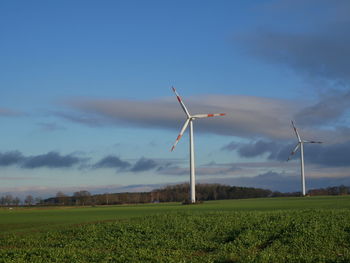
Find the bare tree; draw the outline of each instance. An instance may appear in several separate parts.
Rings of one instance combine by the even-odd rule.
[[[35,199],[35,203],[36,205],[40,205],[41,201],[42,203],[42,198],[40,197],[36,197]]]
[[[72,195],[75,197],[76,203],[76,204],[85,206],[83,205],[91,204],[91,193],[85,190],[81,190],[81,191],[76,192]]]
[[[33,196],[31,195],[27,195],[24,201],[26,205],[31,206],[33,204],[34,200]]]
[[[13,196],[11,194],[7,194],[4,198],[4,201],[5,205],[10,206],[12,204],[13,200]]]
[[[14,204],[12,205],[18,206],[19,205],[21,201],[19,197],[15,197],[12,202]]]
[[[67,196],[62,192],[60,191],[56,193],[56,197],[60,205],[64,205],[66,204]]]

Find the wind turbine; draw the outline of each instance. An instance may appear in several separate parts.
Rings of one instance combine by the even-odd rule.
[[[299,148],[300,148],[301,170],[301,179],[302,195],[304,196],[306,195],[305,184],[304,164],[304,143],[321,143],[323,142],[315,141],[308,141],[301,139],[301,138],[295,126],[293,121],[291,121],[294,131],[298,140],[298,142],[294,149],[289,156],[287,160],[288,161],[290,160],[292,156],[296,153]]]
[[[195,203],[196,202],[195,195],[195,169],[194,150],[193,129],[193,122],[195,119],[211,117],[220,116],[224,116],[225,114],[226,113],[206,114],[200,114],[190,115],[190,114],[183,102],[181,98],[174,87],[172,87],[173,90],[182,108],[185,113],[187,118],[176,140],[171,149],[171,151],[173,151],[189,124],[190,128],[189,131],[190,159],[190,195],[191,203]]]

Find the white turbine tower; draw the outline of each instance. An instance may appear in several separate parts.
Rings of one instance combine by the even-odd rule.
[[[225,114],[226,113],[208,114],[200,114],[190,115],[189,111],[187,109],[178,93],[176,91],[174,87],[173,86],[173,90],[176,95],[179,102],[182,108],[185,113],[187,118],[176,140],[171,149],[171,151],[173,151],[189,124],[190,128],[189,130],[190,158],[190,195],[191,203],[195,203],[196,202],[195,195],[195,171],[194,150],[193,129],[193,120],[197,119],[198,118],[204,118],[218,116],[224,116]]]
[[[300,148],[300,156],[301,162],[300,160],[301,166],[301,179],[302,195],[305,196],[306,194],[305,183],[304,164],[304,143],[321,143],[323,142],[315,141],[310,141],[302,140],[295,126],[293,121],[291,121],[294,131],[298,140],[298,142],[294,149],[291,153],[287,160],[288,161],[290,160],[292,156],[296,153],[299,148]]]

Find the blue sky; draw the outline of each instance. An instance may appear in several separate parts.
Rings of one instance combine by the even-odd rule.
[[[184,116],[170,87],[175,86],[192,113],[226,112],[228,116],[207,120],[198,120],[195,124],[195,136],[198,182],[211,182],[268,188],[283,191],[299,191],[299,166],[297,157],[290,163],[284,162],[296,142],[289,121],[294,118],[304,137],[326,141],[324,145],[308,145],[305,150],[307,165],[308,188],[350,183],[349,164],[350,129],[349,116],[350,101],[349,76],[350,34],[348,33],[350,4],[346,1],[315,1],[260,1],[102,1],[4,1],[0,3],[0,123],[0,193],[51,195],[60,190],[66,193],[86,189],[94,193],[133,190],[147,190],[167,184],[188,182],[188,139],[185,135],[173,153],[169,151],[184,121]]]

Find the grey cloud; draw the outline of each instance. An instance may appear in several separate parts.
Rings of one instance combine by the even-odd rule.
[[[242,177],[220,178],[203,179],[201,182],[205,182],[212,183],[212,182],[225,184],[237,186],[252,187],[262,188],[269,189],[273,191],[290,192],[296,192],[300,191],[300,176],[294,176],[270,171],[256,176],[248,177]],[[324,187],[344,185],[350,185],[350,174],[346,177],[340,177],[336,178],[332,177],[314,178],[307,177],[306,180],[307,189],[312,189]]]
[[[135,172],[141,172],[150,170],[155,169],[158,165],[155,160],[144,158],[140,158],[133,166],[130,170],[130,171]]]
[[[252,96],[214,95],[209,96],[199,96],[195,101],[192,97],[185,101],[191,113],[218,113],[223,112],[228,114],[222,117],[195,120],[195,131],[209,133],[247,138],[289,139],[293,136],[290,124],[290,120],[297,116],[303,116],[302,111],[307,112],[314,106],[307,105],[298,101],[294,101],[279,99],[272,99]],[[162,128],[179,130],[183,124],[185,117],[181,109],[176,100],[162,99],[146,101],[131,101],[115,99],[98,99],[78,99],[67,102],[66,105],[74,109],[74,113],[65,113],[60,115],[68,120],[91,126],[120,125],[136,126],[147,128]],[[350,139],[350,130],[346,125],[336,126],[332,130],[319,126],[315,127],[312,123],[303,125],[303,133],[307,136],[317,136],[320,140],[335,141],[346,141]],[[81,114],[83,120],[75,118]],[[322,110],[321,106],[316,109],[314,110]],[[235,147],[234,143],[229,147]],[[309,117],[314,113],[310,112]],[[323,115],[320,111],[319,115]]]
[[[61,155],[60,153],[52,151],[44,154],[29,156],[24,156],[20,151],[13,151],[11,152],[0,153],[0,166],[8,166],[15,165],[21,168],[31,169],[42,168],[44,167],[49,168],[70,168],[76,165],[81,165],[77,168],[95,169],[108,168],[112,168],[125,171],[138,173],[139,172],[148,171],[154,169],[160,171],[170,169],[174,164],[180,160],[171,160],[163,159],[155,160],[142,157],[133,164],[123,160],[116,156],[110,155],[104,157],[94,164],[92,165],[88,163],[89,158],[76,157],[76,154]]]
[[[39,126],[40,126],[41,130],[51,132],[51,131],[64,130],[65,128],[55,123],[41,122],[36,124]]]
[[[81,162],[82,161],[80,158],[70,155],[63,156],[56,152],[48,152],[50,153],[40,155],[32,156],[26,158],[22,165],[23,168],[28,168],[30,169],[43,167],[52,168],[66,168],[71,167]]]
[[[174,167],[173,164],[174,163],[168,162],[164,164],[159,166],[157,169],[158,173],[159,172],[163,171],[172,167]]]
[[[96,163],[93,167],[96,168],[114,168],[123,170],[131,166],[132,165],[128,162],[121,160],[119,157],[110,155],[105,157]]]
[[[345,26],[341,31],[339,27],[331,32],[324,32],[324,34],[296,33],[261,32],[253,35],[255,36],[246,37],[244,42],[248,47],[253,55],[260,57],[268,61],[287,65],[303,73],[319,77],[327,77],[330,79],[340,79],[349,80],[349,63],[348,58],[350,54],[350,37],[347,31],[348,30]]]
[[[196,174],[197,176],[201,176],[226,175],[231,175],[236,172],[242,170],[237,165],[231,164],[223,164],[209,163],[209,164],[196,167]],[[190,170],[188,167],[186,168],[174,165],[170,165],[167,167],[163,167],[162,169],[158,169],[157,172],[163,175],[178,176],[188,175],[190,174]]]
[[[93,114],[85,114],[73,112],[54,112],[53,114],[57,116],[68,120],[72,122],[83,124],[91,127],[106,126],[108,122],[101,116],[96,116]]]
[[[327,143],[321,144],[304,144],[304,154],[305,162],[308,163],[315,164],[326,167],[350,167],[350,141],[345,142],[327,145]],[[271,155],[270,153],[269,159],[274,160],[285,161],[288,157],[291,152],[294,148],[296,144],[287,144],[282,146],[282,144],[280,149],[271,150]],[[300,152],[298,151],[294,156],[292,160],[299,159]]]
[[[350,108],[350,91],[331,90],[318,102],[311,106],[303,108],[302,110],[295,115],[295,118],[299,124],[304,125],[321,125],[330,124],[334,125],[340,122],[344,122],[341,119],[345,114],[349,112]]]
[[[236,151],[241,157],[250,158],[260,156],[264,154],[268,154],[267,158],[271,160],[283,158],[286,160],[291,150],[289,151],[293,146],[291,144],[287,144],[278,142],[259,140],[258,141],[254,141],[250,143],[236,143],[232,142],[226,145],[221,148],[223,150],[232,151]],[[235,147],[231,147],[232,144],[235,144]]]
[[[350,6],[348,1],[325,1],[321,4],[319,0],[313,0],[309,1],[277,1],[276,6],[281,6],[281,2],[289,4],[287,8],[268,9],[266,15],[283,17],[286,26],[279,26],[278,30],[273,28],[262,30],[243,36],[238,36],[236,40],[251,54],[266,61],[285,65],[310,76],[330,79],[335,80],[350,80],[350,63],[348,59],[350,52],[350,36],[348,32],[350,21],[348,14],[350,13]],[[299,28],[299,32],[290,28],[290,23],[298,23],[302,25]],[[318,9],[316,13],[315,10],[316,5]],[[261,10],[262,13],[267,10]]]
[[[269,137],[287,138],[288,130],[288,123],[284,120],[292,118],[292,114],[296,112],[291,101],[274,99],[262,98],[250,96],[224,96],[215,95],[211,96],[200,96],[196,101],[189,97],[186,103],[191,113],[227,113],[227,116],[207,119],[196,119],[195,126],[196,131],[226,135],[233,135],[247,137],[258,136],[262,134]],[[92,125],[91,123],[104,125],[108,122],[110,125],[117,124],[123,124],[148,128],[162,128],[179,130],[184,122],[185,117],[175,98],[171,100],[162,99],[158,100],[145,101],[107,100],[83,99],[66,102],[68,106],[76,110],[76,113],[68,113],[59,115],[71,121]],[[73,116],[80,115],[84,116],[84,122]]]
[[[56,152],[50,152],[46,154],[30,156],[24,156],[21,152],[17,151],[10,152],[0,153],[0,166],[5,166],[16,165],[20,167],[25,168],[31,169],[43,167],[52,168],[58,168],[71,167],[76,164],[82,163],[83,159],[76,157],[72,155],[61,155]]]
[[[268,142],[262,141],[258,141],[252,144],[248,144],[239,148],[238,151],[241,156],[248,157],[253,157],[269,152],[272,154],[279,148],[279,145],[275,142]]]
[[[255,187],[269,189],[274,191],[291,192],[300,191],[300,176],[292,176],[281,173],[268,172],[252,177],[230,177],[218,178],[218,177],[206,179],[199,179],[197,183],[218,183],[237,186]],[[5,194],[12,194],[21,198],[25,198],[29,194],[46,198],[51,197],[54,192],[63,191],[66,195],[71,195],[75,192],[81,190],[81,187],[76,186],[74,187],[51,187],[47,188],[39,187],[28,187],[24,188],[22,187],[2,188],[1,191]],[[92,185],[83,188],[94,194],[126,192],[131,192],[150,191],[154,189],[158,189],[166,185],[175,184],[173,183],[166,184],[153,184],[131,185],[104,185],[100,186]],[[335,178],[307,178],[307,188],[310,189],[333,186],[346,185],[350,185],[350,175],[349,177]],[[177,183],[184,183],[182,180]]]
[[[0,153],[0,166],[5,166],[16,165],[20,163],[24,160],[25,157],[18,151],[14,151],[10,152]]]
[[[265,15],[283,17],[286,28],[279,24],[278,29],[271,27],[236,36],[236,42],[249,54],[266,62],[285,66],[300,74],[316,88],[317,92],[323,92],[318,102],[310,106],[301,107],[296,103],[296,108],[301,108],[300,112],[294,113],[294,117],[301,125],[310,126],[338,125],[337,129],[341,129],[342,123],[350,111],[350,59],[350,36],[349,32],[350,22],[350,6],[349,1],[344,0],[334,1],[321,1],[317,0],[301,1],[281,0],[270,3],[270,7]],[[297,23],[303,25],[298,27],[299,31],[291,30],[289,23]],[[261,13],[267,10],[261,9]],[[316,7],[318,12],[314,12]]]
[[[300,178],[296,176],[290,176],[270,171],[266,173],[253,177],[242,177],[234,179],[232,182],[241,186],[247,186],[258,187],[268,189],[275,191],[300,191]]]
[[[345,142],[332,144],[323,143],[325,144],[304,144],[304,155],[306,162],[320,165],[324,166],[335,167],[346,167],[350,166],[350,141]],[[286,161],[289,155],[294,148],[297,142],[293,143],[283,143],[260,140],[245,144],[244,143],[238,144],[236,148],[230,150],[238,151],[237,152],[241,157],[250,158],[260,156],[267,153],[267,158],[270,160]],[[299,159],[299,153],[298,151],[292,159]],[[227,150],[227,145],[221,148]]]
[[[17,116],[21,115],[21,113],[8,109],[4,108],[0,108],[0,117],[2,116],[6,117]]]
[[[236,142],[232,142],[228,144],[223,146],[221,149],[222,150],[231,151],[235,150],[240,147],[240,144]]]
[[[157,169],[157,171],[159,174],[166,175],[174,175],[179,176],[188,175],[189,173],[189,168],[184,168],[177,166],[170,166],[166,167],[161,167],[161,169]]]
[[[324,166],[330,166],[335,167],[339,166],[350,167],[350,141],[343,143],[339,144],[327,145],[312,145],[306,144],[304,148],[305,148],[304,152],[306,161]]]

